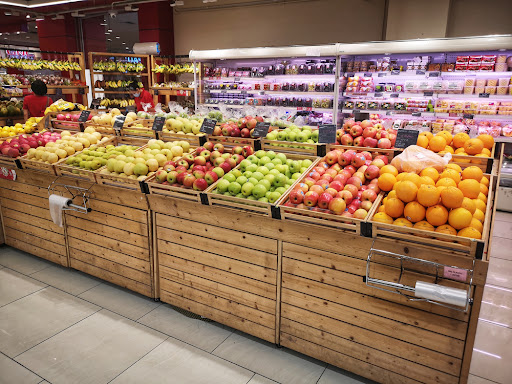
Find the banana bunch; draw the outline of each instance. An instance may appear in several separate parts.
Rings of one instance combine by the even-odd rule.
[[[145,70],[145,66],[141,63],[118,62],[108,61],[101,61],[97,62],[93,62],[93,70],[97,71],[106,72],[120,72],[124,73],[131,72],[141,72]]]
[[[121,107],[121,108],[133,105],[135,105],[135,101],[132,99],[111,99],[105,98],[100,101],[100,106],[111,107]]]
[[[194,67],[192,63],[183,63],[185,64],[181,64],[169,65],[161,64],[157,66],[153,69],[153,72],[158,73],[172,74],[177,75],[185,73],[194,73]]]
[[[72,70],[79,71],[82,69],[78,63],[69,61],[61,60],[60,61],[54,60],[53,61],[47,60],[34,60],[20,59],[0,58],[0,68],[9,68],[27,70],[41,70],[43,69],[61,71],[67,71]]]
[[[116,63],[112,61],[100,61],[98,62],[93,62],[93,70],[97,71],[106,72],[113,72],[117,71]]]

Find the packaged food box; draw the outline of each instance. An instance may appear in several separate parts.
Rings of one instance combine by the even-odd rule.
[[[506,77],[508,78],[499,78],[498,83],[499,86],[505,86],[505,87],[509,85],[510,81],[510,77]]]
[[[492,95],[496,94],[496,86],[486,86],[485,89],[485,93],[488,93]]]
[[[468,71],[480,71],[481,69],[481,65],[479,64],[472,64],[470,63],[467,68]]]
[[[464,89],[464,94],[473,94],[474,92],[475,87],[473,86],[465,86]]]
[[[498,72],[506,72],[508,68],[507,64],[505,63],[497,63],[499,64],[495,64],[495,71]]]
[[[508,91],[508,86],[498,86],[497,89],[497,94],[500,95],[506,95]]]
[[[469,60],[470,56],[457,56],[456,62],[459,63],[465,63],[469,62]]]
[[[484,93],[485,89],[485,87],[483,86],[476,86],[475,89],[475,94],[477,94]]]
[[[480,64],[482,60],[482,56],[478,55],[472,55],[470,56],[469,57],[469,64]]]
[[[496,61],[496,63],[506,63],[507,56],[505,55],[498,55]]]
[[[480,67],[480,71],[494,71],[494,64],[481,64]]]
[[[481,57],[481,63],[484,64],[494,64],[496,61],[496,55],[484,55],[482,56]]]
[[[467,64],[462,64],[458,63],[457,65],[456,63],[454,70],[457,71],[467,71],[468,69],[468,64],[466,63]]]
[[[468,87],[475,86],[476,79],[473,77],[469,78],[466,78],[465,81],[465,86]]]

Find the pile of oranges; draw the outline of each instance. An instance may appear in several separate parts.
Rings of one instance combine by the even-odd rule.
[[[494,140],[492,136],[485,134],[479,135],[478,137],[471,139],[467,133],[458,133],[454,135],[447,131],[441,131],[434,135],[430,132],[421,132],[418,137],[417,141],[417,145],[443,155],[448,152],[454,154],[465,156],[487,157],[491,157],[491,151],[494,145]],[[472,160],[468,159],[467,161],[458,160],[458,162],[479,163],[477,159]]]
[[[419,175],[415,173],[399,173],[393,165],[386,165],[381,168],[378,183],[380,189],[388,192],[377,212],[373,217],[373,221],[426,230],[441,233],[477,239],[481,239],[488,195],[489,180],[478,166],[469,166],[463,170],[459,165],[451,163],[446,166],[441,173],[432,167],[424,168]]]

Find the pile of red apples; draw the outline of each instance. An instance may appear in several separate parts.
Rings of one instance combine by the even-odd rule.
[[[253,131],[256,126],[257,122],[263,122],[263,118],[260,116],[252,117],[254,116],[247,116],[236,120],[228,121],[220,125],[215,127],[213,132],[213,136],[238,137],[247,138],[251,138]]]
[[[0,153],[4,156],[15,158],[22,156],[26,154],[30,148],[37,148],[40,146],[45,146],[49,142],[54,142],[62,137],[59,133],[47,131],[43,133],[35,133],[31,135],[27,135],[23,134],[16,138],[14,138],[9,141],[4,141],[0,146]]]
[[[350,146],[374,148],[389,149],[394,147],[396,138],[396,130],[392,129],[385,129],[379,120],[365,120],[360,122],[356,122],[353,120],[346,120],[343,125],[342,129],[338,129],[336,137],[337,143],[341,145]]]
[[[295,188],[290,192],[289,199],[285,205],[305,209],[333,214],[351,218],[365,219],[380,191],[377,183],[381,166],[388,164],[388,158],[383,155],[375,155],[373,158],[371,153],[367,151],[344,150],[333,150],[328,152],[321,162],[317,164]]]

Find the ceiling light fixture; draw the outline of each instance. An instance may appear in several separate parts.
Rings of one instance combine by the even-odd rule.
[[[135,12],[139,10],[140,9],[136,6],[130,5],[128,5],[124,7],[125,11],[130,12]]]
[[[64,15],[58,14],[56,15],[53,17],[52,16],[52,20],[63,20],[65,18]]]
[[[11,16],[12,14],[12,12],[10,11],[5,11],[4,14],[6,16]]]
[[[107,41],[112,41],[112,39],[108,38]]]
[[[119,36],[115,36],[116,39],[120,39],[120,37]]]
[[[77,11],[78,12],[72,12],[71,15],[73,17],[85,17],[85,14],[83,13],[81,13]]]
[[[182,6],[184,5],[184,1],[176,0],[175,0],[171,2],[170,6],[173,7],[178,6]]]
[[[28,13],[26,16],[27,19],[30,19],[31,17]]]
[[[122,44],[126,44],[126,42],[122,42]],[[0,35],[1,35],[1,34],[0,33]]]
[[[113,32],[112,29],[109,28],[107,31],[107,32],[112,33]]]

